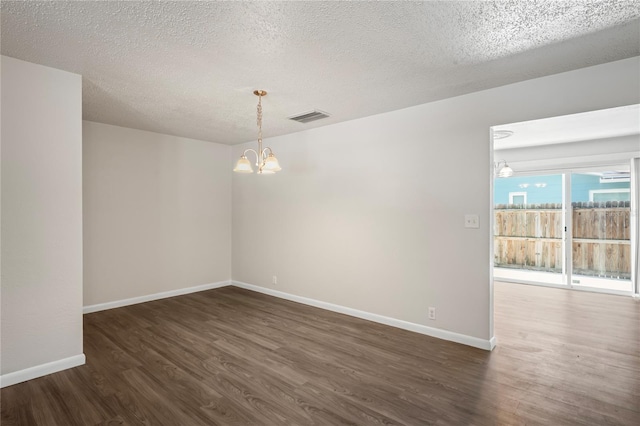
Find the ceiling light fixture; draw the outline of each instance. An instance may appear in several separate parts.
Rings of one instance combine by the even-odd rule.
[[[250,148],[245,150],[240,158],[237,162],[233,171],[241,173],[253,173],[253,169],[247,155],[248,152],[253,152],[256,157],[256,162],[255,164],[258,168],[257,174],[272,174],[282,170],[279,164],[270,147],[262,148],[262,111],[261,98],[267,95],[267,92],[263,90],[256,90],[252,93],[259,97],[257,108],[258,143],[258,151]]]
[[[496,175],[501,178],[505,178],[513,176],[513,169],[510,168],[506,162],[506,160],[501,160],[496,163],[494,163],[494,175]],[[501,164],[505,164],[504,165],[501,169],[500,166]]]

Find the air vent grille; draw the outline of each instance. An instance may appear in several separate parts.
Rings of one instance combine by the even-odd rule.
[[[316,110],[311,111],[303,113],[288,117],[290,119],[302,123],[307,123],[321,119],[327,118],[331,115],[322,111]]]

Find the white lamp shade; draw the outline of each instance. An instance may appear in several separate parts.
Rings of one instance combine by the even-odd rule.
[[[253,171],[251,164],[247,157],[243,155],[238,161],[236,164],[235,168],[233,170],[234,172],[243,173],[252,173]]]
[[[274,173],[282,170],[277,159],[273,154],[274,153],[270,153],[266,159],[262,168],[263,172],[267,171],[272,172]]]
[[[500,169],[498,176],[502,178],[510,177],[512,176],[514,172],[513,171],[506,163],[504,167]]]

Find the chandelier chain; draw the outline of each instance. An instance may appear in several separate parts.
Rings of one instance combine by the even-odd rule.
[[[259,95],[259,101],[257,107],[257,117],[258,135],[258,139],[261,143],[262,139],[262,109],[261,100],[262,96]]]

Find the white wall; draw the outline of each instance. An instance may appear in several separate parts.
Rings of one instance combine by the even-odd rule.
[[[489,127],[495,125],[639,103],[639,58],[634,58],[515,84],[370,117],[265,140],[273,148],[284,170],[276,175],[266,176],[233,174],[233,280],[456,333],[488,342],[492,338],[490,264],[490,191],[492,167]],[[464,214],[477,213],[480,217],[480,229],[464,229]],[[437,321],[427,320],[428,306],[437,307]],[[234,147],[234,159],[252,143]],[[278,275],[278,285],[271,285],[272,275]]]
[[[82,167],[81,76],[1,56],[2,108],[1,221],[2,291],[1,320],[1,370],[3,386],[67,367],[84,363],[82,344]]]
[[[83,129],[84,213],[84,306],[96,305],[230,280],[231,215],[231,186],[230,147],[224,145],[85,121]]]

